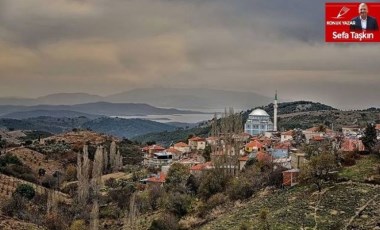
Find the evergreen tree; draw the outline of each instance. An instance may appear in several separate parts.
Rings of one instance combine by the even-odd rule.
[[[375,124],[372,124],[368,123],[364,133],[364,135],[361,139],[364,145],[369,152],[372,153],[377,142],[377,136],[375,126]]]

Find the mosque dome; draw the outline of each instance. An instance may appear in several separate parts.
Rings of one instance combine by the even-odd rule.
[[[261,109],[256,109],[252,111],[249,115],[256,116],[269,116],[269,114],[265,111]]]

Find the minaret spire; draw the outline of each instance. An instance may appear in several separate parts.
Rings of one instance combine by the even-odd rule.
[[[275,92],[274,107],[274,124],[273,131],[276,132],[277,132],[277,107],[278,109],[277,100],[277,89]]]

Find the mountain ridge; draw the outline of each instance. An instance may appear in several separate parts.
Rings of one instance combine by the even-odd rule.
[[[220,90],[201,88],[138,88],[105,96],[101,96],[87,93],[59,93],[51,94],[34,98],[24,98],[8,97],[0,98],[0,105],[25,105],[29,106],[46,104],[55,105],[70,105],[96,102],[103,101],[113,103],[146,103],[157,107],[186,109],[197,110],[221,110],[232,105],[237,108],[242,109],[269,104],[273,99],[253,92],[245,92],[225,90]]]

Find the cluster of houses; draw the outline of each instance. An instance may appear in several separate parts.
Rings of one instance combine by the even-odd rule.
[[[158,174],[142,180],[145,183],[156,183],[163,184],[171,164],[178,163],[188,166],[191,174],[195,175],[199,175],[203,172],[217,167],[227,170],[236,174],[245,167],[246,163],[250,160],[256,160],[260,162],[273,164],[276,167],[282,167],[286,169],[283,173],[283,185],[290,186],[297,184],[297,178],[301,168],[307,163],[306,154],[293,147],[298,138],[300,133],[302,141],[309,143],[322,143],[326,141],[332,144],[332,147],[343,152],[361,152],[366,150],[360,138],[363,133],[364,129],[360,127],[356,126],[343,127],[341,133],[327,128],[315,127],[304,130],[291,130],[284,132],[277,132],[277,94],[276,92],[274,103],[274,115],[272,124],[269,114],[265,111],[261,109],[255,109],[249,115],[244,127],[244,132],[240,134],[234,134],[232,137],[234,143],[239,142],[239,146],[234,145],[226,140],[223,136],[218,137],[212,136],[206,138],[200,137],[193,137],[188,139],[187,143],[182,142],[176,143],[168,148],[158,145],[145,146],[142,150],[144,153],[144,165],[148,167],[154,167],[162,169]],[[211,147],[210,160],[206,161],[203,153],[209,145]],[[380,124],[376,124],[378,139],[380,139]]]
[[[297,183],[297,177],[302,166],[307,163],[306,154],[293,147],[294,130],[290,130],[285,132],[266,132],[262,134],[254,136],[247,133],[243,133],[234,137],[242,141],[241,148],[231,154],[238,158],[239,164],[233,166],[237,170],[242,170],[247,162],[252,159],[266,163],[271,163],[289,170],[283,171],[284,185],[293,185]],[[141,180],[145,183],[158,183],[163,184],[167,173],[172,163],[179,163],[188,166],[191,174],[198,175],[207,170],[214,168],[215,163],[219,157],[226,153],[222,151],[212,150],[210,161],[206,161],[202,154],[208,146],[213,146],[220,142],[220,138],[211,136],[206,138],[198,137],[189,138],[187,143],[181,142],[176,143],[167,148],[159,145],[155,145],[147,146],[142,149],[144,153],[144,165],[148,167],[154,167],[162,169],[157,175]],[[342,132],[338,132],[328,129],[320,130],[319,126],[301,131],[303,136],[305,143],[317,143],[327,141],[333,144],[334,147],[343,152],[365,151],[365,147],[359,138],[364,129],[357,127],[344,127]],[[380,135],[380,125],[376,125],[378,132]]]

